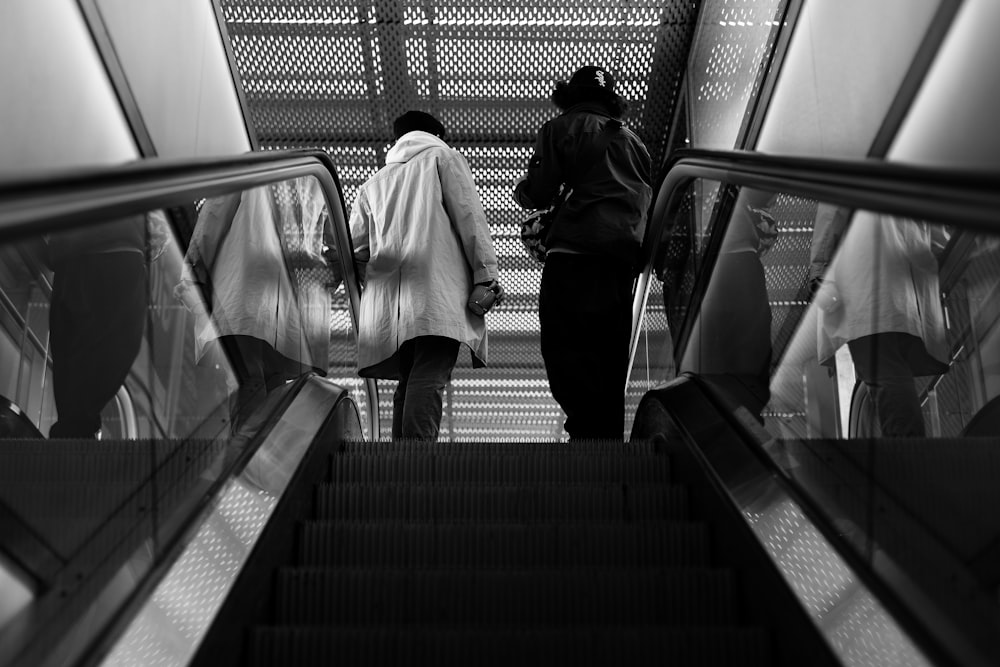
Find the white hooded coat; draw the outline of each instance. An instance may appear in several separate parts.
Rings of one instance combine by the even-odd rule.
[[[403,342],[421,336],[441,336],[459,341],[471,349],[474,368],[487,364],[487,339],[485,319],[472,313],[466,305],[474,284],[497,279],[497,261],[487,222],[469,165],[461,154],[430,133],[415,131],[403,135],[386,155],[386,166],[360,187],[353,209],[350,225],[356,259],[364,277],[359,331],[358,368],[361,376],[395,379],[399,377],[397,352]]]
[[[207,200],[201,211],[187,251],[184,276],[176,294],[189,304],[199,299],[190,289],[193,283],[211,284],[212,304],[196,321],[196,360],[202,359],[208,343],[223,335],[244,335],[263,340],[284,356],[325,373],[328,367],[329,323],[329,298],[324,291],[294,279],[287,260],[309,258],[315,267],[323,267],[322,247],[325,239],[333,239],[320,185],[313,177],[300,179]],[[296,189],[294,198],[287,192]]]
[[[923,350],[909,360],[916,377],[946,372],[948,356],[943,309],[941,303],[937,261],[933,250],[940,228],[913,220],[859,211],[846,231],[824,277],[833,287],[843,304],[828,312],[821,312],[818,333],[818,357],[821,363],[831,363],[836,350],[849,341],[879,333],[894,332],[909,334],[922,340]],[[832,223],[834,207],[821,205],[814,232],[814,273],[819,276],[820,256],[829,255],[839,231],[827,229]]]

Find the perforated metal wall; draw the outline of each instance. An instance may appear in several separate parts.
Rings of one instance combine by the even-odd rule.
[[[632,102],[626,121],[645,141],[656,164],[661,161],[700,2],[670,0],[666,2],[603,0],[445,0],[350,2],[222,0],[221,4],[252,120],[262,149],[321,147],[333,155],[350,207],[359,185],[381,167],[391,140],[391,120],[409,108],[434,112],[446,126],[450,142],[469,159],[493,234],[508,299],[489,316],[491,368],[473,373],[464,353],[449,392],[442,437],[491,437],[531,438],[559,436],[562,416],[548,393],[538,345],[537,297],[541,267],[525,254],[515,234],[521,214],[511,199],[512,186],[523,174],[538,126],[557,113],[548,99],[556,80],[565,80],[582,64],[602,64],[618,75],[620,93]],[[392,383],[380,382],[384,413],[390,414]]]
[[[728,150],[744,147],[745,136],[741,132],[752,110],[781,27],[788,0],[705,0],[702,9],[688,67],[686,90],[690,121],[690,147]]]

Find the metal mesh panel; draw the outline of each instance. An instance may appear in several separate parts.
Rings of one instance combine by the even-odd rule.
[[[691,119],[690,138],[692,147],[701,148],[731,149],[741,147],[740,129],[748,114],[760,83],[764,65],[768,63],[775,44],[780,19],[788,0],[706,0],[699,21],[697,42],[693,45],[687,84]]]
[[[524,172],[538,127],[557,113],[548,99],[556,80],[565,80],[583,64],[603,64],[617,74],[620,93],[632,102],[625,121],[645,140],[656,165],[661,158],[700,2],[679,1],[546,0],[529,2],[466,0],[343,2],[222,0],[222,7],[251,117],[262,149],[320,147],[332,154],[350,207],[359,186],[381,166],[392,139],[391,120],[409,108],[428,110],[440,118],[448,130],[448,140],[469,159],[493,233],[507,300],[489,316],[491,367],[472,373],[464,352],[446,400],[442,437],[549,437],[560,434],[561,413],[549,395],[538,347],[537,298],[541,267],[522,250],[516,231],[522,214],[511,199],[512,186]],[[392,383],[379,383],[383,416],[391,416]]]

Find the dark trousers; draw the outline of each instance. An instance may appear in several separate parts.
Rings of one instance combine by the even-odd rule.
[[[82,256],[61,262],[55,272],[50,315],[50,333],[53,364],[53,388],[58,420],[51,428],[49,436],[53,438],[93,438],[101,426],[100,413],[122,385],[140,349],[148,304],[148,295],[144,255],[137,252],[114,252]]]
[[[433,441],[438,437],[443,408],[443,391],[449,381],[458,357],[460,342],[451,338],[435,336],[420,336],[403,343],[398,352],[401,378],[394,394],[392,433],[393,440],[409,439]]]
[[[867,336],[847,342],[859,380],[866,384],[874,405],[883,437],[924,437],[925,426],[910,359],[914,346],[923,346],[922,341],[916,336],[899,332],[891,332]]]
[[[632,285],[632,269],[625,263],[604,256],[550,253],[543,269],[539,299],[539,315],[541,335],[541,350],[552,394],[566,415],[565,428],[571,439],[623,439],[625,418],[624,395],[631,327]]]
[[[689,365],[682,370],[694,370],[703,376],[720,376],[732,398],[747,408],[763,423],[762,412],[770,399],[770,371],[772,355],[771,329],[772,319],[764,269],[756,252],[720,253],[692,336],[693,340],[689,345],[699,353],[693,361],[697,366]]]
[[[241,412],[245,416],[257,406],[267,393],[282,385],[288,380],[296,378],[307,370],[304,365],[277,352],[271,344],[255,337],[246,335],[229,335],[220,337],[220,341],[230,354],[235,374],[240,385],[230,400],[230,412],[233,423],[238,425]]]

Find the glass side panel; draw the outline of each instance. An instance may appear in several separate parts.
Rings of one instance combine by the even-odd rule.
[[[848,541],[883,574],[914,582],[921,595],[956,601],[953,618],[1000,623],[997,607],[1000,573],[995,555],[1000,535],[1000,487],[995,483],[1000,432],[1000,233],[965,228],[951,220],[922,220],[838,207],[793,195],[694,183],[671,215],[655,265],[658,281],[652,288],[632,376],[657,385],[685,371],[701,376],[760,439],[766,452],[807,492]],[[700,250],[697,230],[726,225],[721,243]],[[698,223],[698,211],[711,210],[711,221]],[[665,316],[656,300],[662,290]],[[681,353],[658,347],[676,344]],[[683,249],[670,248],[679,239]]]
[[[108,576],[113,568],[142,551],[135,580],[156,563],[161,551],[256,434],[289,392],[291,382],[311,370],[349,390],[364,413],[366,388],[355,375],[356,351],[355,329],[332,215],[318,180],[309,176],[194,201],[187,205],[106,221],[82,220],[66,229],[0,244],[0,511],[5,519],[0,551],[23,586],[43,597],[66,586],[77,591],[77,578]]]

